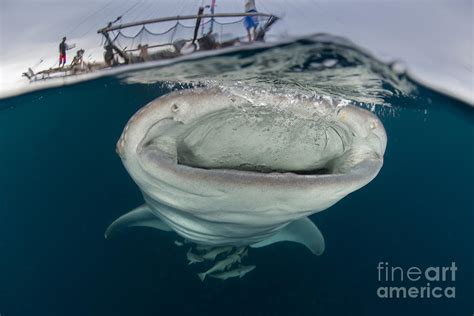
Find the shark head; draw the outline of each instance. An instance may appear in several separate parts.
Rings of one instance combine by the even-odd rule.
[[[153,101],[137,112],[128,122],[117,144],[117,151],[130,175],[142,191],[150,214],[183,237],[198,244],[239,246],[246,245],[260,246],[281,240],[290,240],[303,243],[316,253],[321,251],[322,235],[306,216],[326,209],[350,193],[369,183],[378,173],[382,166],[387,137],[382,122],[370,112],[354,106],[335,106],[328,100],[305,98],[294,99],[284,96],[267,94],[259,95],[241,91],[205,88],[174,92]],[[319,245],[308,245],[308,238],[318,238]],[[313,231],[305,237],[301,231]]]

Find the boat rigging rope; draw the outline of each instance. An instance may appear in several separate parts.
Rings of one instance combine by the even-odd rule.
[[[44,60],[45,59],[41,58],[38,63],[37,63],[33,66],[31,68],[32,70],[36,70],[34,69],[39,66]]]
[[[138,1],[130,7],[125,12],[120,15],[117,19],[120,19],[127,14],[132,10],[143,1]]]
[[[69,29],[65,34],[67,34],[67,36],[73,37],[75,33],[76,31],[77,33],[78,28],[87,22],[93,17],[103,10],[108,6],[113,3],[113,0],[111,0],[107,2],[107,3],[84,18],[77,24]],[[78,37],[81,38],[82,36]]]

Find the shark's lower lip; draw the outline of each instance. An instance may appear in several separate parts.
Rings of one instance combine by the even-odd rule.
[[[155,148],[148,148],[141,152],[139,162],[141,173],[145,174],[156,183],[164,182],[176,188],[182,183],[192,184],[200,192],[202,188],[208,188],[208,193],[198,193],[202,196],[215,196],[220,194],[214,192],[229,192],[233,190],[240,190],[244,186],[249,190],[259,188],[263,190],[269,190],[270,195],[272,190],[281,190],[282,197],[286,196],[287,202],[292,200],[293,192],[299,190],[300,194],[294,195],[298,198],[308,194],[317,187],[324,187],[328,191],[339,186],[356,187],[370,181],[379,172],[384,160],[380,158],[372,159],[370,158],[351,166],[351,169],[344,172],[335,173],[327,172],[296,172],[292,171],[280,172],[260,172],[256,170],[246,170],[227,168],[215,168],[211,169],[179,164],[174,157]],[[335,193],[332,197],[339,197],[339,193]],[[215,188],[209,191],[211,187]],[[239,194],[235,193],[237,198]]]

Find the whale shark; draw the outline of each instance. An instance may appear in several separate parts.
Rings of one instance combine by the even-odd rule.
[[[128,121],[118,142],[116,150],[129,174],[144,195],[144,204],[117,219],[108,227],[105,236],[132,226],[144,226],[177,233],[187,241],[210,248],[226,246],[239,247],[248,246],[257,248],[284,241],[299,243],[316,255],[322,254],[325,247],[324,236],[308,216],[330,207],[349,194],[366,185],[376,177],[382,167],[387,138],[383,125],[376,115],[359,107],[327,98],[278,94],[212,87],[175,91],[154,100],[142,108]]]

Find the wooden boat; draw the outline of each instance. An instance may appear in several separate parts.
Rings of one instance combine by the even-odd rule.
[[[79,55],[80,49],[70,65],[46,69],[35,73],[31,68],[22,75],[32,81],[77,75],[128,64],[141,63],[150,61],[174,58],[200,51],[215,50],[231,46],[247,45],[253,42],[260,42],[265,40],[265,36],[269,29],[279,18],[272,14],[256,12],[246,13],[215,13],[212,7],[210,13],[204,13],[205,7],[200,7],[196,15],[164,17],[145,20],[129,23],[119,24],[121,17],[112,22],[108,23],[106,27],[100,29],[96,32],[104,37],[104,62],[85,62],[82,57],[84,50]],[[246,38],[251,35],[232,31],[232,29],[244,30],[243,21],[249,17],[256,20],[258,25],[251,41]],[[157,33],[152,31],[147,27],[151,25],[169,25],[164,31]],[[139,28],[138,32],[132,36],[125,34],[123,30],[131,30]],[[182,23],[184,21],[194,21],[193,26],[189,26]]]

